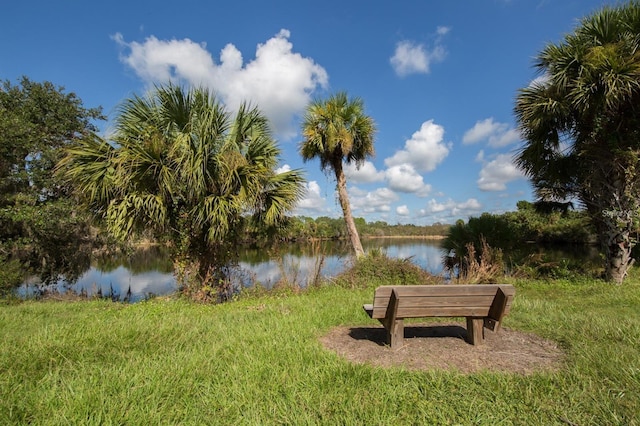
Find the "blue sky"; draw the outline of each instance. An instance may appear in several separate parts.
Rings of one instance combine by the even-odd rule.
[[[580,18],[614,1],[576,0],[389,0],[267,1],[251,0],[227,3],[184,0],[180,2],[154,1],[55,2],[22,0],[3,4],[3,23],[0,27],[0,79],[15,82],[23,74],[36,81],[48,80],[78,95],[87,107],[101,106],[111,120],[118,103],[134,94],[142,94],[154,83],[171,81],[210,87],[232,110],[242,101],[254,102],[269,117],[283,153],[282,168],[303,168],[306,173],[308,192],[295,213],[310,216],[341,216],[333,177],[322,173],[316,160],[304,164],[296,150],[300,139],[299,119],[309,101],[341,90],[363,99],[367,113],[375,120],[378,130],[375,140],[376,156],[359,170],[348,170],[348,187],[354,214],[367,220],[428,225],[437,222],[450,223],[486,212],[498,213],[514,210],[518,200],[532,200],[531,187],[512,163],[514,154],[522,143],[515,127],[513,108],[516,92],[537,77],[532,66],[534,57],[548,42],[557,42],[575,27]],[[108,134],[109,121],[101,129]]]

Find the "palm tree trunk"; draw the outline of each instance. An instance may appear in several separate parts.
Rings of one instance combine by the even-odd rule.
[[[634,160],[632,166],[628,166],[622,161],[611,163],[601,162],[599,168],[593,167],[590,171],[590,187],[593,193],[583,193],[583,199],[588,207],[593,218],[601,248],[605,257],[605,278],[609,281],[618,285],[622,284],[634,262],[632,251],[637,242],[637,224],[640,204],[635,194],[634,186],[638,187],[637,178],[632,171],[636,161]]]
[[[346,177],[343,171],[341,158],[340,160],[334,162],[333,167],[337,182],[338,197],[343,213],[346,225],[348,235],[355,253],[357,259],[364,255],[364,251],[358,233],[352,214],[346,186]]]
[[[634,262],[632,255],[632,250],[634,245],[631,237],[631,233],[626,229],[610,229],[603,235],[607,241],[603,244],[606,258],[605,273],[607,280],[619,285],[623,283],[623,281]]]
[[[617,248],[610,253],[608,260],[606,275],[607,280],[619,285],[622,284],[624,279],[633,263],[633,259],[631,259],[631,250],[628,246],[620,249]]]

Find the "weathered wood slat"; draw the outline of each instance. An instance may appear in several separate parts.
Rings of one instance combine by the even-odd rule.
[[[374,308],[374,305],[372,304],[366,304],[362,306],[365,311],[369,316],[370,317],[372,317]]]
[[[408,318],[435,317],[457,317],[476,316],[487,317],[489,313],[489,306],[473,306],[471,307],[446,307],[442,308],[434,307],[428,309],[418,307],[398,308],[396,317],[405,319]],[[377,319],[386,317],[385,311],[383,312],[377,311],[374,307],[372,318]]]
[[[465,306],[472,305],[491,306],[496,293],[492,295],[484,295],[480,296],[476,295],[450,296],[398,296],[401,298],[400,307],[423,306],[427,307],[432,306]],[[375,298],[374,305],[379,306],[385,305],[388,299]]]
[[[397,349],[403,346],[404,330],[404,320],[398,317],[398,307],[400,300],[395,289],[393,289],[390,295],[388,306],[386,312],[384,324],[388,334],[387,337],[393,350]]]
[[[499,330],[502,319],[507,312],[507,306],[510,299],[504,292],[501,288],[499,288],[489,310],[487,317],[484,322],[485,322],[485,326],[493,331],[497,331]]]
[[[424,316],[469,316],[464,312],[482,309],[486,312],[485,316],[490,317],[490,306],[481,304],[463,305],[424,306],[416,305],[412,305],[406,306],[401,304],[398,309],[399,310],[398,317],[413,318]],[[383,306],[378,307],[374,307],[368,311],[371,318],[385,318],[387,306]],[[503,316],[510,312],[510,304],[504,307]],[[494,318],[497,322],[502,318]]]
[[[455,285],[426,285],[404,286],[381,286],[376,289],[375,297],[379,297],[388,298],[393,288],[398,289],[398,294],[401,298],[413,295],[424,295],[426,290],[430,296],[445,296],[452,295],[456,296],[465,295],[495,295],[497,289],[502,287],[506,295],[511,296],[515,294],[515,288],[510,285]]]

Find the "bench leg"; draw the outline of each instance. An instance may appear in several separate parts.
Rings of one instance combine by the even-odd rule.
[[[467,327],[467,342],[472,345],[478,345],[483,343],[484,339],[484,318],[466,317]]]
[[[404,333],[404,323],[403,319],[399,319],[394,321],[386,326],[387,334],[387,340],[390,345],[392,350],[400,349],[403,345]]]

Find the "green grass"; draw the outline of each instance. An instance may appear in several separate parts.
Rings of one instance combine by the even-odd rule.
[[[0,424],[329,424],[344,425],[377,424],[442,424],[533,425],[568,424],[591,425],[640,424],[640,277],[637,273],[619,288],[596,280],[515,281],[518,293],[505,326],[557,340],[567,355],[562,370],[525,376],[489,372],[467,375],[454,372],[420,372],[353,364],[323,348],[317,339],[336,325],[374,325],[362,311],[361,304],[369,303],[378,281],[365,277],[370,283],[366,288],[321,287],[299,294],[275,294],[254,296],[223,305],[201,305],[182,300],[160,299],[129,305],[100,301],[60,302],[25,302],[0,307]]]

